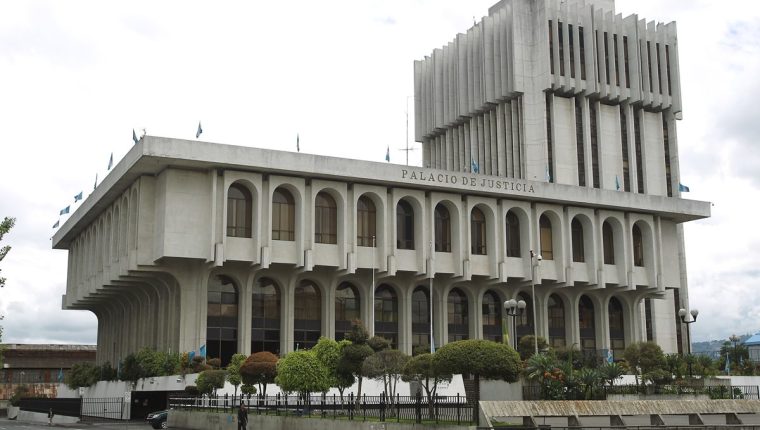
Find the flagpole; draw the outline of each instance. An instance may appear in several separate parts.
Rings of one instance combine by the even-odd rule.
[[[372,238],[372,267],[371,280],[370,311],[371,321],[370,319],[371,329],[371,336],[374,336],[374,327],[375,321],[374,306],[375,284],[375,258],[376,242],[376,238],[374,235]]]
[[[430,294],[429,298],[430,302],[430,352],[431,354],[435,352],[434,341],[433,318],[433,296],[434,274],[431,267],[430,286],[429,284]],[[430,246],[431,256],[430,261],[432,266],[433,257],[434,254],[433,241],[430,241]]]

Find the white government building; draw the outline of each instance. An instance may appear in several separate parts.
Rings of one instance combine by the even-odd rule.
[[[688,302],[682,223],[710,216],[710,203],[683,199],[679,190],[679,163],[675,120],[682,116],[676,26],[614,14],[614,1],[505,0],[491,7],[488,16],[414,65],[416,140],[422,143],[424,168],[148,136],[135,145],[53,237],[53,248],[69,250],[67,287],[63,308],[91,310],[98,318],[98,362],[116,362],[143,347],[174,351],[196,351],[205,344],[208,356],[227,361],[234,352],[271,351],[280,354],[312,346],[320,336],[341,339],[354,319],[361,319],[372,334],[384,336],[405,353],[430,345],[431,327],[435,346],[466,338],[502,339],[503,301],[510,299],[525,300],[528,312],[507,320],[519,338],[534,331],[557,347],[574,347],[590,353],[618,355],[631,342],[654,339],[667,353],[688,351],[687,331],[676,315]]]

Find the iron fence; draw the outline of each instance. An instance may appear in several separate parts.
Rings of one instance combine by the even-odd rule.
[[[539,425],[533,426],[524,426],[516,425],[485,427],[477,427],[477,430],[498,430],[502,429],[515,430],[532,430],[541,429],[564,430],[657,430],[665,429],[672,430],[717,430],[730,429],[753,430],[760,430],[760,426],[739,424],[709,425],[681,425],[655,426],[588,426],[566,427],[561,427],[550,425]]]
[[[670,385],[624,385],[602,386],[591,386],[580,384],[575,386],[566,386],[562,392],[545,392],[541,386],[533,385],[522,386],[523,400],[607,400],[609,395],[706,395],[713,399],[737,399],[760,400],[760,386],[718,386]]]
[[[119,397],[114,398],[81,398],[80,420],[83,422],[94,422],[105,421],[126,420],[123,411],[124,399]]]
[[[343,397],[335,395],[330,396],[322,395],[303,396],[297,395],[253,396],[228,396],[172,397],[169,401],[169,408],[185,410],[198,410],[229,413],[238,408],[241,400],[249,410],[249,414],[301,416],[336,419],[367,421],[419,423],[445,423],[468,424],[474,422],[473,413],[475,405],[463,396],[435,396],[431,398],[422,395],[414,396],[371,396],[363,395],[357,398],[352,394]]]

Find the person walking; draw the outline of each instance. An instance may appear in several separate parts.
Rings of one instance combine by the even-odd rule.
[[[54,415],[52,408],[50,408],[48,414],[48,418],[49,422],[48,425],[51,426],[52,426],[52,422]]]
[[[242,400],[241,399],[240,406],[238,412],[238,430],[246,430],[247,426],[248,417],[248,413],[247,409]]]

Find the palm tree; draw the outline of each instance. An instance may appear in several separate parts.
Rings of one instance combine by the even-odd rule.
[[[625,374],[625,369],[619,364],[615,362],[602,365],[599,369],[599,373],[601,378],[612,387],[614,385],[614,381],[621,377],[621,376]]]
[[[584,387],[585,399],[590,400],[592,396],[594,388],[598,386],[598,382],[600,381],[600,376],[598,372],[594,369],[590,368],[583,368],[580,372],[579,376],[579,380]]]

